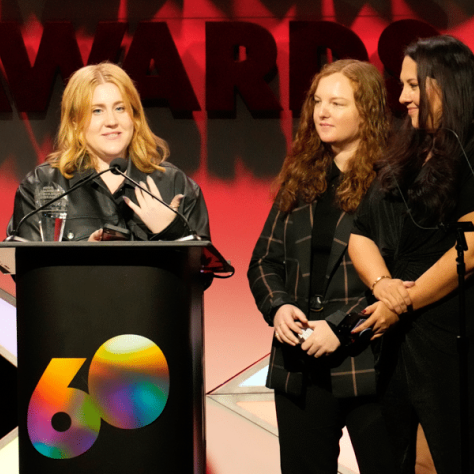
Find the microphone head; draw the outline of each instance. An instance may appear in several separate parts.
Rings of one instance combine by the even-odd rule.
[[[110,165],[110,169],[112,173],[117,175],[126,171],[128,166],[128,162],[126,159],[122,158],[117,158],[112,161]]]

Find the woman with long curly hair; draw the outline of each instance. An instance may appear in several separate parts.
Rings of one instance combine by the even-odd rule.
[[[474,153],[474,56],[469,47],[451,36],[439,36],[419,40],[407,47],[399,76],[403,87],[399,101],[407,107],[408,114],[404,126],[378,166],[377,179],[359,208],[349,246],[350,255],[357,270],[377,301],[366,309],[367,321],[360,326],[362,330],[371,326],[376,337],[383,335],[377,366],[383,411],[394,449],[396,466],[402,473],[412,473],[416,462],[416,446],[417,426],[421,424],[438,474],[473,472],[474,454],[469,445],[464,452],[460,450],[467,438],[474,439],[474,411],[461,410],[461,394],[472,398],[474,361],[472,348],[468,351],[461,351],[458,287],[456,229],[474,220],[474,175],[472,165]],[[465,306],[468,310],[466,331],[469,338],[473,337],[474,280],[468,277],[465,282]],[[467,277],[474,271],[474,232],[466,232],[465,239],[467,246],[464,255]],[[469,367],[466,374],[460,373],[460,358]],[[466,391],[460,389],[461,378],[469,384]],[[471,470],[466,470],[464,463],[469,462],[470,455]],[[462,421],[466,423],[464,433],[460,428]]]
[[[274,389],[279,433],[281,468],[283,474],[295,473],[336,474],[342,428],[347,425],[361,474],[394,473],[384,426],[375,396],[374,360],[370,347],[361,346],[356,350],[340,329],[345,325],[346,314],[359,311],[367,305],[364,295],[364,285],[357,276],[346,250],[355,211],[375,177],[374,162],[381,157],[386,142],[389,126],[383,78],[376,68],[368,63],[355,60],[341,60],[326,65],[314,78],[303,105],[299,127],[291,150],[276,181],[278,188],[273,205],[251,259],[248,275],[251,290],[266,321],[275,328],[267,382],[267,386]]]
[[[154,134],[148,125],[138,92],[128,74],[117,65],[108,62],[81,68],[72,75],[64,91],[61,107],[61,119],[56,148],[44,163],[31,172],[20,185],[15,198],[14,213],[7,230],[8,235],[17,235],[28,240],[41,240],[41,221],[38,213],[22,221],[23,217],[37,207],[35,196],[47,189],[64,192],[93,175],[97,176],[85,185],[68,194],[67,217],[64,226],[64,240],[86,240],[97,241],[103,238],[103,226],[109,224],[129,232],[133,240],[173,240],[185,236],[194,230],[201,238],[209,239],[209,224],[206,206],[199,186],[176,167],[165,161],[170,152],[165,141]],[[109,172],[98,175],[108,169],[115,158],[123,158],[127,164],[126,175],[147,187],[152,194],[170,205],[166,206],[129,183],[122,175]],[[178,210],[186,219],[176,217]]]

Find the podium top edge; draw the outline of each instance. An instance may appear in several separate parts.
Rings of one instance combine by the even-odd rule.
[[[202,271],[206,271],[214,273],[226,273],[230,274],[222,279],[234,275],[235,269],[224,258],[214,246],[211,241],[205,240],[183,240],[181,241],[113,241],[90,242],[86,241],[62,242],[20,242],[16,241],[0,242],[0,272],[6,274],[15,274],[16,270],[16,250],[20,251],[30,249],[54,249],[58,250],[87,248],[90,249],[94,248],[99,249],[111,248],[120,249],[135,249],[139,248],[148,249],[168,248],[171,249],[201,249],[202,261]]]
[[[200,241],[196,240],[188,240],[184,241],[103,241],[97,242],[79,241],[43,242],[39,241],[19,242],[12,241],[10,242],[0,242],[0,248],[21,248],[38,247],[45,248],[52,247],[56,248],[60,247],[64,248],[73,247],[214,247],[211,241],[205,240]]]

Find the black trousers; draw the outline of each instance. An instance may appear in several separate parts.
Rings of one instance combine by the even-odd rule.
[[[379,406],[374,397],[363,397],[347,399],[336,399],[330,391],[310,383],[300,398],[295,398],[275,390],[275,397],[279,434],[281,468],[282,474],[336,474],[340,440],[343,427],[347,426],[361,474],[396,474],[388,437]]]

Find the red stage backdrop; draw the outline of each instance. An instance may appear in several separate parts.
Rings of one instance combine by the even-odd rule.
[[[209,208],[213,243],[236,268],[236,275],[228,280],[217,280],[205,295],[206,363],[206,389],[211,390],[266,354],[269,350],[271,333],[256,309],[247,285],[246,272],[251,252],[271,205],[270,186],[280,167],[289,147],[303,96],[313,74],[326,62],[337,58],[352,57],[371,61],[385,74],[395,116],[401,112],[397,106],[399,68],[404,46],[416,37],[444,33],[453,34],[474,48],[473,23],[474,6],[463,0],[440,2],[432,0],[319,0],[247,0],[235,1],[213,0],[83,0],[77,3],[58,0],[34,0],[27,3],[15,0],[0,0],[0,228],[2,237],[12,211],[15,188],[26,173],[44,160],[52,149],[58,124],[60,100],[65,80],[80,66],[106,60],[120,63],[135,80],[141,93],[152,129],[170,143],[170,160],[191,175],[202,187]],[[14,284],[3,276],[0,286],[14,295]]]

